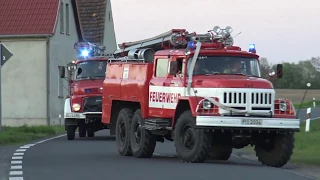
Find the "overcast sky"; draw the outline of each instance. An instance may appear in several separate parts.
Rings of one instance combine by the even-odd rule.
[[[320,56],[320,0],[259,0],[255,1],[251,0],[163,0],[159,1],[153,0],[111,0],[117,43],[140,40],[154,36],[175,28],[185,28],[190,32],[205,33],[216,25],[223,27],[230,25],[234,29],[233,36],[240,32],[242,33],[235,38],[235,45],[239,46],[243,49],[247,49],[250,43],[256,44],[257,53],[262,57],[266,57],[273,63],[278,63],[282,61],[296,62],[300,60],[310,59],[312,57]]]

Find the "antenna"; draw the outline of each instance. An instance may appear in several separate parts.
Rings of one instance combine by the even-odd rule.
[[[241,34],[241,30],[239,33],[232,37],[233,38],[234,38]]]

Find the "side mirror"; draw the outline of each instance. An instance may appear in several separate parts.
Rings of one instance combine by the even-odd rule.
[[[60,78],[65,78],[65,67],[63,66],[58,66],[59,70],[59,72]]]
[[[170,65],[169,75],[176,75],[177,74],[177,70],[178,62],[176,61],[172,61],[171,60]]]
[[[277,78],[282,78],[283,72],[283,68],[282,64],[277,64],[277,68],[276,72]]]
[[[67,70],[71,72],[74,72],[75,71],[77,67],[76,64],[70,63],[68,64],[67,65]]]

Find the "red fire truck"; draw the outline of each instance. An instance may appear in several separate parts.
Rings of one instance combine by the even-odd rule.
[[[152,38],[136,42],[122,43],[114,53],[115,58],[110,58],[107,67],[106,77],[103,83],[103,93],[102,122],[110,125],[111,132],[116,135],[116,139],[118,151],[121,155],[142,158],[152,157],[157,141],[173,140],[179,158],[184,162],[200,163],[207,159],[228,160],[234,148],[242,148],[250,144],[255,146],[256,155],[261,163],[269,166],[280,167],[286,164],[290,159],[294,146],[294,133],[300,131],[300,120],[295,117],[295,110],[290,100],[286,99],[276,99],[273,85],[269,80],[261,78],[259,66],[259,57],[255,52],[254,44],[250,45],[249,51],[244,51],[239,47],[233,45],[232,28],[229,26],[224,29],[216,26],[205,34],[190,33],[184,29],[173,29],[168,32]],[[282,77],[282,67],[280,63],[275,71],[270,71],[270,76]]]
[[[109,128],[101,122],[102,106],[102,92],[103,88],[102,86],[105,75],[108,59],[110,55],[104,53],[105,47],[87,42],[75,43],[75,47],[80,55],[77,60],[73,61],[66,66],[67,67],[69,87],[70,91],[65,101],[64,110],[64,117],[68,140],[75,140],[75,132],[78,127],[79,137],[94,137],[96,131]],[[62,70],[61,78],[65,78],[65,72]]]

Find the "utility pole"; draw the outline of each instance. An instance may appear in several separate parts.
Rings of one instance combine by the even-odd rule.
[[[0,41],[0,134],[2,131],[2,90],[1,73],[2,73],[1,71],[3,66],[13,55],[5,45],[3,45]]]

